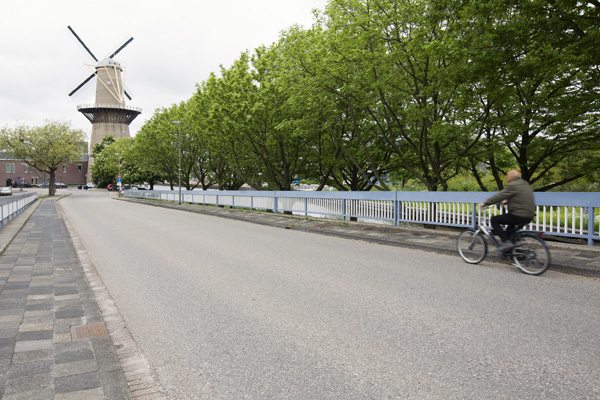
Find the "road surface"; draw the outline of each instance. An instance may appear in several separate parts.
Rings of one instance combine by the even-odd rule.
[[[128,328],[154,371],[159,385],[169,399],[550,399],[600,399],[600,281],[550,271],[540,277],[527,276],[504,264],[469,265],[454,257],[282,229],[111,199],[115,195],[101,190],[77,191],[59,202],[126,321]]]

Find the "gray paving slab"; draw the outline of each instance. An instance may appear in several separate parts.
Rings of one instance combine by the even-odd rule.
[[[91,289],[65,224],[57,212],[55,199],[45,199],[34,204],[0,230],[0,399],[129,399],[133,397],[110,336],[104,334],[100,337],[74,337],[71,333],[72,328],[103,322],[102,314]]]

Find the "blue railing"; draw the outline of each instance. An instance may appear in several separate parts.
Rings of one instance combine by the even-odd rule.
[[[38,199],[37,193],[31,193],[27,194],[18,196],[12,196],[9,198],[4,198],[0,199],[0,227],[2,227],[17,215],[21,213],[25,209]]]
[[[368,222],[384,223],[399,226],[403,223],[413,223],[460,227],[474,226],[478,217],[488,218],[500,211],[492,207],[482,212],[478,210],[478,205],[494,193],[482,192],[326,192],[302,191],[194,191],[182,191],[182,202],[189,203],[256,210],[269,210],[275,213],[281,212],[314,217],[352,219]],[[526,229],[543,232],[554,235],[587,239],[588,245],[593,245],[595,240],[600,240],[600,234],[598,226],[600,222],[600,193],[562,193],[536,193],[537,216]],[[179,201],[179,191],[162,190],[148,191],[124,191],[123,196],[175,202]]]

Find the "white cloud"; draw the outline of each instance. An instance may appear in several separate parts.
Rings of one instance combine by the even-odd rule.
[[[71,120],[74,127],[90,132],[91,125],[77,110],[77,104],[94,103],[94,85],[71,98],[67,95],[92,73],[86,65],[94,62],[68,30],[68,24],[73,28],[98,59],[102,59],[132,36],[134,40],[115,57],[126,69],[126,84],[135,98],[127,104],[142,108],[143,112],[130,126],[133,135],[157,109],[186,100],[194,93],[195,84],[208,78],[210,72],[219,72],[219,65],[229,66],[243,51],[270,44],[278,39],[280,32],[294,24],[310,26],[313,21],[311,9],[323,9],[328,0],[225,0],[217,1],[195,0],[173,0],[169,2],[154,0],[126,0],[115,3],[77,0],[21,0],[0,2],[0,77],[0,126],[22,123],[36,125],[47,119]]]

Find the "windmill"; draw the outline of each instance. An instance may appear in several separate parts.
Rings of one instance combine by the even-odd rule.
[[[93,70],[92,74],[71,92],[69,96],[74,94],[89,82],[96,78],[96,93],[95,104],[78,105],[78,109],[92,124],[92,130],[90,148],[101,141],[105,136],[110,135],[116,138],[130,137],[129,125],[141,112],[141,108],[125,106],[125,97],[131,101],[131,97],[124,88],[122,76],[124,68],[113,58],[134,40],[132,36],[108,57],[99,62],[96,57],[69,25],[69,30],[92,58],[96,64],[90,66]],[[90,158],[89,166],[94,162]]]

